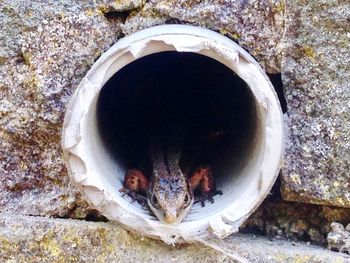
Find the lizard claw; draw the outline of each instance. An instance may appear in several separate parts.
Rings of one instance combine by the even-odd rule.
[[[127,188],[122,188],[118,191],[122,193],[123,193],[122,196],[123,198],[126,194],[127,195],[132,199],[132,202],[137,201],[141,206],[146,207],[147,205],[147,199],[146,197],[131,190]]]
[[[137,169],[130,169],[126,171],[126,172],[124,180],[124,187],[119,190],[119,192],[123,193],[122,196],[123,198],[126,194],[127,195],[132,198],[132,202],[136,201],[144,207],[148,206],[147,205],[147,198],[141,193],[146,193],[146,192],[148,188],[148,180],[143,173],[143,172]]]
[[[202,207],[205,207],[205,203],[207,200],[211,202],[213,205],[214,201],[214,198],[212,198],[216,195],[221,195],[224,193],[220,190],[214,190],[214,191],[207,193],[202,193],[201,197],[199,197],[201,198],[197,200],[193,203],[198,203],[200,202]]]
[[[122,197],[126,196],[124,195],[129,195],[130,190],[126,188],[122,187],[124,188],[122,188],[118,191],[122,193]]]
[[[194,189],[199,186],[201,186],[201,195],[200,199],[195,201],[195,203],[201,202],[202,207],[206,206],[205,205],[206,200],[211,201],[209,202],[214,203],[214,201],[213,197],[216,195],[221,195],[224,193],[220,190],[216,190],[214,181],[211,169],[209,166],[201,166],[196,169],[194,174],[189,179],[192,189]]]

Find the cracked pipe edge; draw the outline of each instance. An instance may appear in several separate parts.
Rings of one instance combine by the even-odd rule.
[[[138,231],[148,236],[160,238],[167,243],[173,243],[184,240],[189,241],[214,235],[221,238],[238,231],[239,227],[248,216],[258,207],[270,190],[276,178],[280,167],[283,145],[283,130],[282,113],[277,96],[267,77],[258,64],[249,54],[228,38],[209,30],[190,26],[167,25],[150,28],[131,35],[120,40],[98,59],[87,74],[75,92],[67,108],[62,135],[62,148],[71,179],[77,184],[93,206],[110,219],[118,221],[127,227]],[[95,167],[87,147],[101,143],[95,134],[96,130],[95,118],[91,113],[96,105],[96,101],[100,90],[108,79],[122,67],[143,56],[150,54],[170,50],[192,52],[210,56],[232,69],[247,83],[263,111],[265,124],[263,134],[264,151],[259,157],[259,163],[253,181],[237,200],[220,211],[204,219],[187,221],[175,226],[163,224],[131,205],[120,197],[117,192],[117,184],[110,185],[101,174],[100,167]],[[110,158],[101,149],[99,158]],[[95,136],[96,140],[92,144],[86,140]],[[123,172],[112,165],[110,171]],[[114,182],[119,182],[114,174]]]

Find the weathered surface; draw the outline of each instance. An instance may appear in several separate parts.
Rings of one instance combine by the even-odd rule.
[[[282,180],[283,199],[318,204],[322,204],[346,207],[350,207],[350,104],[350,69],[349,65],[350,57],[350,43],[349,20],[350,6],[348,1],[301,1],[289,1],[287,7],[288,18],[282,67],[282,74],[288,108],[288,112],[286,117],[287,135],[287,140]]]
[[[79,192],[70,183],[61,157],[60,140],[60,133],[66,105],[74,89],[97,57],[115,41],[120,32],[117,19],[112,22],[108,21],[99,8],[89,4],[81,5],[67,1],[54,1],[50,2],[32,1],[1,1],[0,8],[0,14],[2,25],[0,29],[0,45],[1,49],[0,74],[0,204],[0,210],[23,214],[83,217],[86,213],[87,204],[80,198]]]
[[[268,72],[282,72],[288,106],[286,118],[287,145],[282,180],[282,191],[284,199],[310,203],[350,207],[350,110],[350,67],[350,34],[348,29],[350,8],[346,1],[289,1],[286,9],[285,0],[275,1],[197,1],[151,0],[140,10],[131,14],[124,25],[122,11],[142,7],[143,0],[119,1],[32,1],[0,1],[0,210],[18,214],[84,218],[91,210],[70,182],[61,158],[60,133],[66,104],[77,85],[97,57],[116,41],[121,32],[120,27],[127,34],[152,25],[177,22],[203,26],[220,32],[232,38],[254,55]],[[348,217],[349,210],[315,207],[311,209],[312,218],[305,216],[309,211],[285,203],[273,207],[268,214],[271,220],[255,222],[267,234],[293,238],[307,237],[314,242],[323,243],[330,228],[330,222]],[[21,220],[16,224],[20,232],[27,227],[38,227],[42,236],[48,240],[70,226],[71,222]],[[11,239],[15,225],[4,219],[1,231],[9,231],[3,247],[14,244],[14,255],[26,241]],[[98,235],[99,225],[74,221],[75,235],[82,235],[80,223],[86,228],[93,227],[89,235]],[[248,255],[249,245],[245,248],[233,239],[229,239],[230,245],[235,246]],[[270,256],[264,253],[266,243],[257,254],[257,262],[262,262],[259,257],[268,260]],[[155,241],[154,247],[163,247],[165,253],[180,254]],[[116,230],[110,225],[101,224],[114,234]],[[45,256],[48,252],[40,241],[41,253]],[[72,243],[72,255],[81,256]],[[293,254],[279,260],[293,260]],[[339,234],[334,244],[343,242]],[[278,255],[278,249],[272,249],[271,255]],[[304,251],[302,255],[317,259]],[[105,12],[117,12],[106,16]],[[49,235],[45,229],[51,229]]]
[[[124,33],[129,34],[137,30],[157,24],[170,23],[185,23],[202,26],[219,32],[232,38],[249,51],[261,64],[268,72],[273,73],[280,71],[281,50],[280,44],[283,37],[284,29],[285,0],[261,1],[242,1],[220,0],[206,1],[162,0],[152,0],[145,5],[142,11],[131,16],[127,20],[123,29]]]
[[[248,219],[240,229],[241,232],[258,232],[276,239],[285,239],[287,238],[294,241],[301,240],[321,245],[326,245],[327,241],[327,236],[331,229],[331,224],[334,222],[338,222],[345,225],[350,224],[350,209],[337,207],[321,206],[317,205],[285,201],[281,200],[277,185],[272,191],[272,193]]]
[[[328,234],[327,238],[328,246],[329,249],[336,250],[341,252],[345,252],[349,254],[350,254],[350,224],[348,224],[345,229],[342,224],[335,222],[331,224],[332,231]]]
[[[213,262],[213,260],[219,262],[229,262],[228,257],[214,250],[198,245],[190,245],[175,247],[167,246],[162,242],[146,238],[128,231],[116,225],[109,223],[96,223],[76,220],[48,219],[44,218],[24,217],[11,218],[10,215],[0,215],[0,259],[5,260],[14,260],[17,262]]]
[[[350,262],[350,256],[345,254],[332,252],[322,248],[302,243],[292,243],[285,241],[269,241],[265,238],[248,235],[237,235],[225,240],[210,240],[209,245],[217,249],[208,248],[202,244],[168,246],[160,241],[149,239],[123,229],[116,224],[108,223],[97,223],[74,220],[50,219],[34,217],[29,217],[0,214],[0,260],[7,262],[137,262],[234,262],[232,255],[240,255],[253,262]]]
[[[143,4],[143,0],[100,0],[102,1],[97,1],[97,5],[99,9],[105,13],[110,12],[122,12],[131,10],[139,8],[141,8]]]
[[[348,263],[350,262],[350,256],[342,253],[335,253],[317,246],[311,245],[309,243],[299,242],[294,242],[283,240],[270,240],[259,236],[238,234],[236,235],[231,235],[228,239],[211,241],[216,247],[222,249],[227,252],[230,253],[234,252],[246,258],[251,262],[267,263],[272,262],[276,263],[279,262],[283,263],[296,262],[333,263],[337,262]]]

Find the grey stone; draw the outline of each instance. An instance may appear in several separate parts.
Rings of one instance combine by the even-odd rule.
[[[180,247],[176,249],[169,247],[160,241],[145,238],[135,233],[126,230],[112,223],[97,223],[74,220],[51,219],[28,217],[13,217],[7,214],[0,216],[0,259],[5,260],[14,260],[17,262],[172,262],[177,260],[179,262],[210,262],[209,258],[220,260],[228,258],[214,250],[197,245]]]
[[[282,170],[282,192],[284,200],[289,200],[309,203],[330,205],[342,207],[350,207],[350,91],[350,69],[349,65],[350,57],[350,43],[349,20],[350,6],[348,1],[303,1],[289,1],[287,5],[287,25],[282,63],[282,74],[288,108],[285,120],[286,126],[286,143],[285,160]]]
[[[269,73],[282,72],[288,106],[286,117],[287,144],[282,179],[282,191],[284,199],[302,202],[350,207],[350,173],[349,110],[350,106],[349,65],[350,60],[348,22],[349,5],[344,1],[292,2],[278,1],[192,1],[158,0],[148,1],[143,7],[143,1],[70,1],[66,0],[52,1],[13,1],[5,0],[0,3],[0,210],[19,214],[82,218],[92,211],[75,187],[71,185],[61,157],[60,133],[66,105],[72,93],[96,58],[122,35],[121,28],[126,35],[143,28],[158,24],[171,23],[185,23],[207,27],[229,36],[252,53]],[[321,238],[318,233],[319,229],[307,230],[301,222],[290,225],[291,219],[275,216],[272,222],[258,221],[259,226],[269,228],[268,232],[289,236],[301,235],[305,232],[316,240]],[[122,11],[141,8],[130,13],[124,25]],[[330,218],[338,216],[336,211],[326,207]],[[321,224],[322,234],[329,232],[329,224]]]
[[[0,64],[0,201],[0,210],[10,212],[22,214],[84,217],[89,208],[76,189],[70,184],[65,167],[61,157],[60,140],[60,134],[66,105],[72,93],[84,75],[97,57],[113,43],[121,32],[118,20],[109,21],[99,9],[91,4],[76,3],[69,1],[1,1],[0,14],[2,25],[0,29],[2,60]]]
[[[232,38],[245,48],[259,61],[266,71],[273,73],[280,72],[281,48],[281,42],[284,33],[285,9],[285,1],[280,0],[268,1],[235,1],[227,0],[197,1],[159,0],[152,0],[147,3],[139,13],[135,13],[129,16],[123,28],[124,33],[129,34],[137,30],[148,27],[152,25],[168,23],[184,23],[202,26],[219,32]]]
[[[51,20],[54,18],[67,17],[71,15],[77,15],[82,14],[94,16],[98,14],[102,14],[111,10],[116,10],[120,11],[127,10],[141,6],[141,0],[119,1],[102,0],[100,1],[88,0],[83,2],[71,1],[67,0],[47,1],[38,0],[34,1],[17,1],[4,0],[0,2],[0,19],[1,23],[0,46],[0,65],[8,58],[13,58],[19,54],[21,47],[20,41],[23,34],[29,31],[35,31],[37,27],[42,24],[43,20]],[[96,25],[99,20],[95,19]]]
[[[143,237],[136,233],[125,230],[115,223],[100,223],[75,220],[52,219],[24,216],[16,216],[9,214],[0,214],[0,259],[4,262],[185,262],[234,262],[234,255],[239,255],[252,262],[346,262],[350,262],[350,256],[345,254],[332,252],[320,247],[298,242],[282,241],[269,242],[266,238],[243,234],[234,235],[224,240],[207,240],[206,244],[198,243],[169,246],[160,241]]]
[[[139,8],[141,8],[143,4],[143,0],[104,0],[100,1],[97,1],[98,5],[98,8],[104,12],[104,13],[111,12],[122,12]]]
[[[257,230],[261,233],[274,238],[287,238],[293,240],[300,240],[300,239],[321,245],[326,245],[326,239],[327,235],[331,230],[331,224],[334,222],[338,222],[344,224],[349,224],[350,220],[350,209],[322,206],[302,203],[282,201],[278,196],[274,196],[268,198],[257,210],[254,214],[250,216],[241,228],[241,231],[245,232],[253,230]]]
[[[347,253],[350,254],[350,231],[346,230],[342,224],[335,222],[334,221],[331,225],[331,233],[330,231],[327,237],[328,247],[328,248],[334,250]]]

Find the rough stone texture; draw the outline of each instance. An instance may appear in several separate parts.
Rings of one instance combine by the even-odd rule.
[[[268,72],[273,73],[280,72],[281,48],[280,46],[284,31],[285,0],[261,1],[254,0],[250,1],[214,0],[211,1],[183,0],[150,0],[141,11],[130,16],[127,20],[123,28],[124,33],[129,34],[137,30],[157,24],[172,23],[185,23],[202,26],[219,32],[232,38],[249,51],[261,64]]]
[[[350,207],[350,113],[350,70],[349,66],[350,56],[350,41],[349,20],[350,6],[348,1],[289,1],[287,7],[288,18],[282,67],[282,74],[288,108],[288,112],[286,117],[287,139],[282,180],[283,199],[318,204],[323,204],[344,207]]]
[[[74,15],[76,16],[83,15],[95,17],[94,19],[90,17],[90,24],[95,23],[95,28],[102,18],[96,18],[100,15],[111,10],[119,10],[117,11],[127,10],[141,6],[142,1],[138,0],[122,1],[113,1],[107,0],[93,1],[95,0],[81,2],[64,0],[50,1],[39,0],[33,1],[22,1],[18,0],[14,1],[6,0],[0,1],[0,19],[1,23],[0,46],[0,65],[8,58],[14,58],[19,54],[21,47],[21,38],[24,33],[34,30],[35,31],[37,26],[43,23],[43,20],[50,20],[64,16]],[[112,28],[109,28],[106,33],[110,36]],[[106,22],[102,22],[101,28],[106,27]]]
[[[173,262],[175,258],[180,262],[209,262],[209,258],[221,261],[228,257],[211,249],[199,246],[200,245],[178,247],[178,250],[173,247],[169,247],[162,242],[149,239],[123,229],[117,225],[102,223],[56,219],[57,220],[28,217],[21,217],[10,219],[9,215],[0,217],[0,259],[7,260],[14,260],[17,262]]]
[[[345,207],[350,207],[350,147],[349,118],[350,85],[348,81],[350,73],[348,63],[350,56],[350,37],[348,16],[350,12],[350,5],[345,1],[272,1],[203,1],[151,0],[141,10],[130,15],[122,27],[125,34],[129,34],[137,30],[154,25],[168,23],[183,23],[203,26],[220,32],[232,38],[249,51],[269,73],[282,72],[283,80],[288,108],[286,119],[286,129],[287,139],[282,188],[283,198],[288,200]]]
[[[134,9],[141,8],[143,4],[143,0],[103,0],[101,1],[97,1],[98,5],[97,3],[98,8],[104,12],[104,13],[111,12],[123,12]]]
[[[135,233],[127,231],[115,224],[109,223],[98,223],[74,220],[50,219],[34,217],[16,216],[5,214],[0,214],[0,259],[4,262],[186,262],[235,262],[232,255],[241,255],[251,262],[318,262],[350,262],[350,256],[345,254],[332,252],[322,248],[297,242],[277,241],[272,242],[264,238],[250,235],[236,235],[224,240],[208,240],[210,248],[199,243],[175,246],[167,246],[163,242],[143,237]]]
[[[72,93],[95,59],[121,36],[121,27],[125,35],[152,25],[168,23],[183,23],[203,26],[215,30],[232,38],[254,55],[269,73],[282,72],[288,106],[286,121],[287,146],[282,179],[283,199],[311,203],[350,207],[350,169],[349,114],[350,88],[349,83],[350,39],[348,15],[350,8],[346,1],[288,1],[241,1],[219,0],[207,1],[150,0],[143,6],[142,0],[118,1],[103,0],[79,1],[58,0],[54,1],[14,1],[6,0],[0,3],[0,211],[18,214],[81,218],[95,214],[70,183],[61,158],[60,133],[65,107]],[[319,243],[325,243],[326,235],[330,230],[330,222],[337,221],[347,225],[350,221],[349,209],[338,209],[281,202],[264,207],[247,224],[269,235],[298,239],[302,238]],[[110,224],[96,224],[72,221],[33,220],[24,218],[13,223],[6,219],[1,226],[3,247],[15,246],[14,255],[20,251],[24,261],[31,251],[31,246],[19,232],[26,230],[37,236],[37,245],[41,248],[37,257],[59,256],[61,252],[45,242],[56,236],[63,242],[60,235],[72,226],[74,237],[88,233],[83,242],[96,245],[103,241],[98,236],[96,243],[89,236],[99,235],[100,228],[109,232],[107,241],[117,246],[112,236],[120,233]],[[280,255],[279,250],[264,239],[246,239],[235,239],[226,239],[228,246],[233,246],[254,261],[253,250],[257,262],[286,262],[296,259],[293,255]],[[143,249],[151,244],[155,252],[160,246],[164,254],[169,253],[175,257],[184,258],[183,251],[168,248],[159,242],[149,240],[144,244],[132,234],[128,238],[125,233],[123,238]],[[295,247],[293,251],[302,256],[300,261],[333,259],[337,254],[327,254],[324,259],[318,249],[305,250]],[[334,228],[328,239],[331,249],[339,249],[345,237],[337,232]],[[219,253],[200,249],[198,245],[192,247],[207,255],[215,255],[216,259],[230,259]],[[81,256],[75,247],[83,248],[70,239],[72,257]],[[288,244],[274,240],[274,244],[290,248]],[[143,8],[131,12],[124,25],[123,20],[133,8]],[[155,253],[146,258],[162,258]],[[111,248],[106,245],[98,251],[106,251]],[[249,243],[261,245],[253,249]],[[333,233],[338,236],[332,240]]]
[[[245,223],[241,228],[241,232],[254,232],[266,235],[274,239],[278,239],[303,240],[315,244],[326,245],[327,241],[327,235],[331,230],[331,226],[332,222],[339,222],[346,225],[350,223],[350,209],[329,207],[316,205],[283,201],[277,195],[268,197],[258,209]]]
[[[0,17],[2,24],[0,31],[1,60],[0,65],[0,200],[0,210],[15,213],[37,215],[84,217],[87,213],[88,205],[81,199],[77,190],[70,185],[68,176],[61,157],[60,140],[60,133],[66,105],[73,91],[96,58],[114,42],[120,32],[118,19],[110,21],[104,16],[99,7],[88,3],[84,4],[71,3],[71,1],[0,1]]]
[[[350,254],[350,224],[348,224],[344,230],[344,225],[335,222],[331,224],[331,227],[332,231],[328,234],[327,238],[328,246],[329,249],[336,250],[341,252],[345,252],[349,254]]]

